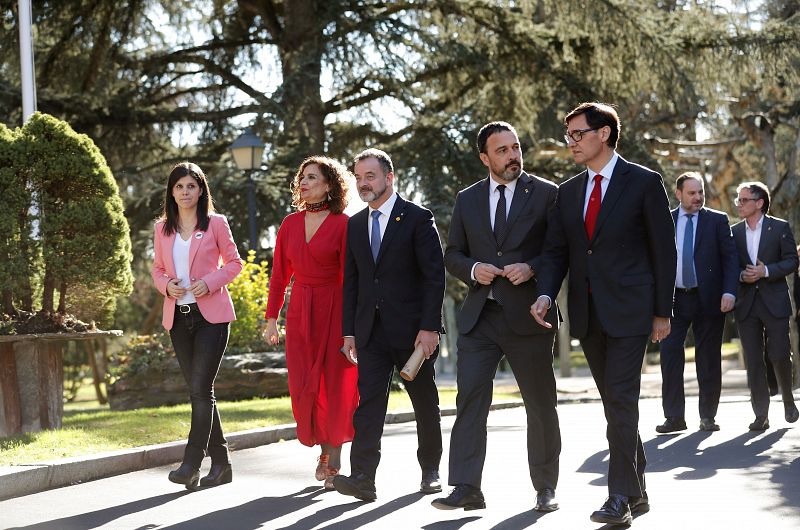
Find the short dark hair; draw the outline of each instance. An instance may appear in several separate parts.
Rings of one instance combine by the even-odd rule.
[[[292,195],[292,206],[300,210],[305,209],[306,203],[300,196],[300,188],[298,185],[301,178],[306,167],[313,164],[317,165],[330,188],[328,200],[330,213],[338,214],[343,212],[347,205],[348,200],[347,196],[349,187],[348,181],[351,177],[350,172],[339,162],[331,158],[324,156],[313,156],[305,159],[301,164],[296,173],[291,185]]]
[[[579,105],[570,112],[564,119],[564,125],[567,126],[570,120],[582,114],[585,115],[587,123],[592,129],[599,129],[605,126],[609,126],[612,131],[606,143],[609,146],[616,149],[621,131],[621,123],[617,111],[612,105],[598,102],[584,102]]]
[[[702,176],[699,172],[691,171],[689,172],[685,172],[678,176],[676,180],[676,187],[678,190],[682,190],[683,184],[686,180],[692,179],[696,180],[701,183],[701,185],[704,189],[704,180]]]
[[[178,206],[172,193],[173,188],[179,180],[186,176],[191,176],[197,183],[201,191],[197,206],[197,223],[196,228],[207,232],[209,223],[209,214],[215,211],[207,179],[202,170],[196,164],[189,162],[182,162],[173,166],[169,175],[165,193],[163,208],[160,219],[165,221],[162,230],[164,235],[169,236],[178,231]]]
[[[370,158],[374,158],[377,159],[385,175],[390,172],[394,173],[393,164],[389,155],[385,152],[379,149],[373,148],[369,148],[356,155],[353,161],[354,167],[357,162]]]
[[[485,124],[480,130],[477,137],[477,146],[479,153],[486,153],[486,144],[490,136],[501,131],[508,131],[513,133],[518,136],[514,127],[507,122],[499,121],[495,121]]]
[[[770,199],[770,192],[768,187],[760,182],[755,181],[751,182],[745,182],[740,184],[737,188],[737,193],[743,189],[747,188],[756,200],[763,199],[764,202],[761,209],[762,213],[766,215],[769,211]]]

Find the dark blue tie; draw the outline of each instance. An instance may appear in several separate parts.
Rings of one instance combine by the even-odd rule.
[[[693,238],[694,232],[693,227],[692,214],[686,214],[687,218],[683,242],[682,259],[682,271],[683,283],[685,288],[692,288],[697,286],[693,260]]]
[[[380,227],[379,218],[382,212],[375,210],[371,213],[372,219],[372,229],[371,233],[370,244],[373,258],[377,263],[377,257],[380,249],[381,241]]]

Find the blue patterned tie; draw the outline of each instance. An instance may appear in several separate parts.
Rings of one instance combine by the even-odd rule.
[[[687,219],[683,241],[682,260],[682,271],[683,283],[685,288],[692,288],[697,286],[693,262],[693,223],[691,214],[686,214]]]
[[[377,263],[377,259],[381,243],[381,239],[379,218],[382,212],[375,210],[371,213],[372,219],[372,229],[371,233],[370,244],[373,258]]]

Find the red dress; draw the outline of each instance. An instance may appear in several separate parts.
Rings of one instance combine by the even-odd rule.
[[[351,364],[340,351],[342,344],[342,294],[346,236],[348,216],[344,214],[328,214],[309,243],[305,241],[304,210],[287,216],[279,228],[273,261],[272,275],[270,279],[266,318],[277,318],[284,301],[285,291],[290,279],[294,278],[286,319],[286,356],[289,387],[298,440],[305,445],[328,444],[338,446],[353,439],[354,432],[352,418],[358,404],[357,367]]]

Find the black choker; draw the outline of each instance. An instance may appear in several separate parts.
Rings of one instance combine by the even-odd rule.
[[[329,207],[329,200],[324,200],[317,203],[305,203],[305,210],[309,212],[317,212],[327,210]]]

